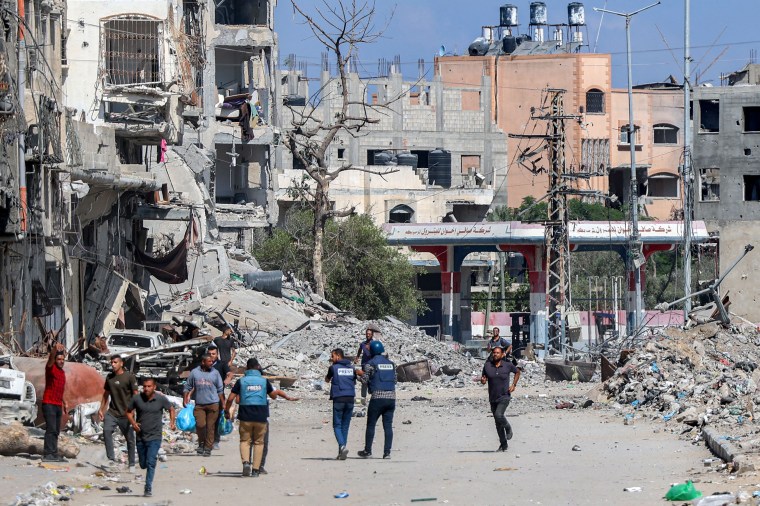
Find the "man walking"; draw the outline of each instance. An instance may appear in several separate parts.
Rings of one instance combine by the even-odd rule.
[[[347,445],[347,440],[355,399],[355,387],[357,375],[350,360],[346,359],[342,348],[336,348],[331,353],[332,364],[327,373],[324,381],[331,383],[330,398],[333,402],[333,427],[336,439],[339,446],[337,460],[346,460],[348,454]]]
[[[232,380],[233,375],[230,369],[229,363],[219,359],[219,349],[213,342],[207,349],[207,351],[211,357],[212,361],[212,367],[218,371],[222,379],[224,387],[226,388]],[[218,450],[221,436],[218,430],[215,430],[215,435],[213,449]],[[224,405],[220,404],[220,411],[224,410]]]
[[[219,350],[219,359],[230,366],[236,355],[236,346],[231,337],[233,332],[232,327],[226,326],[221,336],[215,338],[213,342]]]
[[[356,356],[353,363],[355,363],[361,360],[361,369],[363,370],[366,363],[371,359],[370,346],[373,340],[374,332],[372,328],[367,328],[365,332],[365,341],[361,342]],[[361,391],[362,405],[366,405],[366,400],[368,389],[367,383],[362,382]]]
[[[382,343],[378,341],[372,341],[370,345],[370,352],[372,357],[364,366],[364,374],[363,381],[366,379],[371,397],[367,413],[367,423],[365,435],[365,449],[357,453],[361,457],[366,458],[371,456],[376,424],[381,416],[384,432],[384,449],[383,458],[390,460],[393,436],[393,417],[395,409],[395,386],[396,380],[395,365],[383,355],[385,351]]]
[[[140,469],[147,469],[144,490],[144,497],[152,497],[152,485],[156,467],[158,453],[160,449],[162,440],[162,423],[163,411],[168,410],[170,417],[170,430],[176,430],[175,421],[175,410],[168,398],[161,394],[156,392],[156,381],[152,378],[146,378],[143,382],[143,392],[133,396],[128,406],[126,413],[127,418],[137,437],[137,451],[139,458]]]
[[[250,476],[259,477],[264,447],[264,441],[267,430],[267,422],[269,411],[267,396],[275,399],[274,389],[270,382],[261,375],[261,368],[257,359],[251,358],[247,361],[245,375],[236,382],[226,403],[225,415],[231,420],[230,408],[236,400],[239,404],[238,417],[239,421],[240,451],[243,467],[242,476],[246,477]]]
[[[186,382],[184,389],[184,405],[188,405],[191,399],[195,400],[195,407],[193,413],[196,420],[196,431],[198,438],[198,445],[197,454],[209,457],[213,448],[220,407],[225,401],[223,380],[217,370],[212,367],[213,360],[210,354],[206,353],[202,356],[201,365],[192,370]]]
[[[46,425],[44,440],[44,454],[42,460],[48,462],[64,462],[67,460],[58,454],[58,441],[63,414],[69,411],[64,396],[66,377],[64,370],[65,358],[65,347],[60,343],[56,343],[51,347],[45,369],[45,388],[42,401],[42,410]]]
[[[512,438],[512,429],[506,418],[505,413],[511,399],[511,394],[514,390],[520,377],[520,370],[513,364],[505,359],[504,348],[497,346],[492,349],[492,357],[485,362],[481,377],[481,384],[488,383],[489,400],[496,427],[497,433],[500,441],[500,445],[497,451],[506,451],[508,447],[508,440]],[[514,375],[514,379],[510,386],[510,375]]]
[[[133,374],[125,370],[123,360],[120,355],[113,355],[110,360],[112,371],[106,378],[103,395],[98,413],[99,419],[104,422],[103,433],[107,457],[112,466],[116,464],[113,440],[113,434],[118,427],[127,442],[129,472],[133,474],[135,463],[135,434],[129,421],[126,416],[127,407],[132,399],[138,392],[136,379]]]

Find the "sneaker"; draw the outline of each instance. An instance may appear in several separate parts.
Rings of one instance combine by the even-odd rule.
[[[204,455],[202,454],[206,451],[205,450],[204,446],[198,446],[196,450],[196,453],[199,455]]]
[[[130,465],[128,468],[128,473],[130,473],[134,474],[136,472],[136,468],[135,465]]]
[[[145,489],[144,492],[143,496],[146,497],[152,497],[152,490],[148,489]]]
[[[339,453],[337,459],[340,460],[346,460],[348,453],[346,446],[340,446],[339,449]]]
[[[212,450],[210,449],[204,449],[203,454],[201,454],[205,457],[210,457],[211,455]]]
[[[251,477],[259,477],[260,475],[260,470],[256,469],[253,469],[251,473]]]
[[[243,467],[242,476],[244,477],[248,477],[251,475],[252,469],[250,462],[243,462]]]
[[[219,450],[220,448],[220,446],[218,442],[216,443],[214,443],[213,448],[215,450]]]
[[[387,452],[383,454],[383,459],[391,459],[391,455],[390,452]]]
[[[42,457],[42,461],[45,462],[56,462],[58,461],[56,456],[52,455],[46,455]]]
[[[372,455],[371,451],[368,451],[362,450],[357,452],[358,456],[365,458],[371,457]]]
[[[507,435],[507,440],[511,440],[513,437],[513,433],[511,430]]]
[[[262,475],[267,475],[268,473],[263,466],[259,468],[259,473]]]
[[[503,442],[496,451],[499,452],[503,452],[507,450],[508,448],[508,444],[507,442]]]

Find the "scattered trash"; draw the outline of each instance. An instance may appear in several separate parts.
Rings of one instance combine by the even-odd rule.
[[[199,470],[198,474],[204,476],[208,474],[207,469],[203,465]]]
[[[493,470],[495,471],[508,471],[517,470],[517,468],[507,467],[498,467]]]
[[[630,414],[626,414],[624,418],[624,425],[633,425],[634,423],[634,415],[629,413]]]
[[[412,423],[412,421],[410,420],[406,420],[402,422],[402,424],[407,425],[411,425]]]
[[[287,491],[286,496],[293,497],[302,497],[306,495],[304,493],[288,492]]]
[[[180,493],[185,495],[193,493],[191,489],[184,489],[179,492]]]
[[[121,494],[130,493],[132,492],[130,488],[126,486],[121,486],[123,487],[118,487],[117,486],[116,491]]]
[[[702,492],[695,489],[692,481],[687,481],[686,483],[673,485],[665,495],[665,499],[671,501],[687,501],[702,497]]]
[[[431,399],[426,397],[420,396],[415,396],[411,398],[411,401],[431,401]]]
[[[627,487],[623,489],[626,492],[642,492],[642,487],[636,486],[634,487]]]
[[[729,504],[737,504],[736,496],[732,494],[726,493],[717,493],[712,495],[703,497],[698,501],[694,503],[694,506],[723,506]]]
[[[426,502],[435,501],[438,499],[435,497],[429,497],[425,498],[421,498],[411,499],[411,502]]]
[[[556,404],[555,407],[557,409],[571,409],[575,407],[574,403],[565,401],[566,402],[561,402]]]
[[[334,495],[335,498],[345,498],[349,497],[349,493],[345,491]]]
[[[579,445],[575,445],[572,447],[572,451],[581,451],[581,447]]]

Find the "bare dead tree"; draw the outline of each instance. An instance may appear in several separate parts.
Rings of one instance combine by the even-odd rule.
[[[323,247],[325,224],[332,218],[346,217],[354,213],[355,208],[332,209],[329,196],[330,184],[343,172],[350,170],[361,171],[382,176],[396,169],[376,170],[345,163],[330,168],[327,154],[331,145],[338,135],[342,133],[353,137],[361,136],[363,127],[380,122],[379,115],[390,113],[389,104],[401,97],[396,97],[381,104],[371,104],[363,100],[351,100],[348,77],[351,58],[357,54],[359,46],[376,42],[382,35],[384,27],[378,29],[375,24],[376,12],[374,1],[340,0],[322,0],[320,5],[313,8],[313,14],[307,13],[296,0],[291,0],[295,13],[302,17],[316,39],[335,60],[337,71],[337,87],[333,81],[327,85],[330,89],[337,88],[339,110],[328,119],[317,115],[320,106],[329,107],[328,101],[324,101],[326,90],[321,89],[311,97],[305,106],[288,106],[292,116],[285,143],[292,155],[305,169],[306,177],[300,181],[294,181],[288,192],[312,208],[314,219],[313,225],[314,247],[312,262],[315,292],[324,297],[326,282],[323,269]]]

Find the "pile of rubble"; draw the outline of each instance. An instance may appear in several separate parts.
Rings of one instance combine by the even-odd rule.
[[[283,338],[266,338],[247,348],[240,350],[235,360],[236,364],[242,367],[250,356],[257,356],[270,374],[292,376],[300,379],[300,386],[311,387],[318,390],[323,388],[321,382],[329,364],[331,350],[341,347],[348,358],[354,357],[368,327],[375,329],[375,339],[383,342],[387,355],[398,365],[427,359],[432,375],[445,386],[464,386],[472,375],[481,373],[483,361],[461,354],[454,343],[439,341],[416,328],[407,325],[397,320],[389,319],[365,322],[359,321],[331,324],[312,322],[305,328],[291,333]]]
[[[749,422],[754,421],[755,412],[760,405],[760,367],[760,334],[751,324],[725,329],[716,323],[708,323],[686,330],[670,327],[663,330],[640,349],[631,351],[626,361],[604,385],[604,390],[611,401],[615,401],[626,407],[626,411],[640,410],[664,421],[696,427],[711,425],[726,433],[742,433]]]

